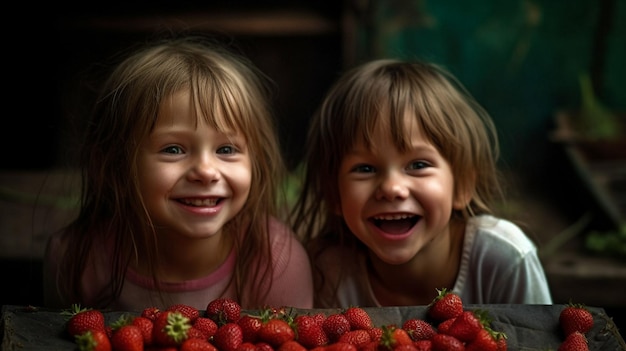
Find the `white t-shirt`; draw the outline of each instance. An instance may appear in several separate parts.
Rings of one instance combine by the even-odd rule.
[[[536,247],[518,226],[509,221],[486,215],[471,218],[466,228],[459,271],[453,289],[461,298],[464,304],[553,304],[546,276],[542,265],[538,257]],[[315,306],[328,308],[353,306],[376,307],[381,306],[374,295],[369,280],[365,254],[351,251],[347,248],[334,247],[324,251],[318,263],[326,273],[325,277],[331,284],[341,278],[337,296],[340,306]],[[327,288],[317,300],[322,301],[332,301],[326,294],[335,294]]]

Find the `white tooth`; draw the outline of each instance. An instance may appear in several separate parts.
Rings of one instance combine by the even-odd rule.
[[[204,200],[200,199],[194,199],[188,200],[190,199],[184,199],[183,202],[190,205],[197,206],[215,206],[217,202],[217,199],[205,199]]]
[[[375,219],[380,220],[396,220],[409,218],[412,216],[404,214],[399,214],[401,215],[395,215],[379,216],[375,217]]]

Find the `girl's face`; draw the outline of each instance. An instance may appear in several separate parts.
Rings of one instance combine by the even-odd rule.
[[[388,132],[378,127],[370,142],[376,148],[369,149],[362,141],[357,143],[344,157],[341,163],[338,176],[340,203],[338,210],[352,233],[383,261],[390,264],[401,264],[409,261],[434,239],[443,238],[449,234],[448,225],[453,208],[462,208],[464,204],[454,199],[454,179],[449,164],[433,145],[420,133],[412,116],[406,115],[404,127],[411,136],[410,144],[407,152],[400,152],[394,145]]]
[[[251,185],[251,162],[244,136],[239,133],[224,134],[207,125],[202,118],[197,118],[193,107],[190,103],[188,91],[182,91],[163,101],[154,130],[142,142],[138,163],[140,189],[150,215],[158,231],[193,238],[203,238],[213,236],[220,233],[223,226],[241,211],[248,197]]]

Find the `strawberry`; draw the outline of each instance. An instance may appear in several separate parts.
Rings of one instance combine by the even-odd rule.
[[[311,315],[316,322],[317,323],[321,326],[326,318],[326,316],[323,312],[319,312],[312,315]]]
[[[346,317],[350,323],[351,330],[364,329],[368,329],[374,326],[372,323],[371,318],[367,312],[363,308],[357,307],[348,307],[343,313]]]
[[[364,346],[372,341],[371,337],[367,330],[363,329],[355,329],[357,330],[352,330],[345,333],[340,336],[338,342],[346,342],[350,343],[354,345],[358,348]]]
[[[206,317],[198,317],[192,325],[192,327],[198,330],[203,334],[204,338],[208,340],[214,335],[218,328],[217,324],[211,319]]]
[[[340,336],[351,329],[349,320],[347,318],[343,313],[334,313],[327,316],[322,325],[322,327],[328,338],[330,342],[336,342]]]
[[[593,317],[590,311],[582,304],[570,303],[564,307],[559,316],[560,326],[565,336],[569,335],[575,331],[585,334],[593,327]]]
[[[240,318],[241,314],[241,308],[240,304],[236,301],[232,299],[228,298],[218,298],[209,302],[207,306],[206,311],[207,317],[215,321],[219,326],[231,322],[236,322]]]
[[[434,327],[428,322],[422,319],[414,318],[410,318],[403,323],[402,328],[407,331],[410,336],[412,340],[416,341],[421,340],[427,340],[431,338],[436,332]]]
[[[180,351],[219,351],[216,347],[207,340],[195,338],[191,338],[184,341],[183,342],[178,349]]]
[[[589,349],[587,340],[584,334],[578,331],[574,331],[566,336],[565,340],[559,345],[558,351],[588,351]]]
[[[379,344],[379,350],[382,351],[393,350],[400,345],[413,344],[413,341],[407,332],[407,331],[394,325],[387,325],[382,327],[383,333],[380,339]]]
[[[106,332],[98,330],[90,330],[79,335],[75,335],[75,343],[77,344],[79,351],[112,351],[112,346]]]
[[[497,340],[493,333],[491,333],[489,329],[481,328],[474,339],[470,342],[466,343],[465,347],[466,351],[498,351],[498,345]]]
[[[417,351],[417,347],[412,344],[401,344],[403,345],[398,345],[392,350],[397,351]]]
[[[287,340],[287,341],[283,343],[278,347],[277,351],[307,351],[308,349],[295,340]]]
[[[154,327],[153,321],[146,317],[141,316],[137,316],[132,319],[131,325],[132,324],[138,327],[142,333],[143,337],[144,345],[151,345],[153,342],[153,325]]]
[[[153,339],[154,343],[160,346],[172,346],[177,347],[188,337],[187,332],[191,327],[190,320],[181,313],[176,311],[162,311],[154,322],[153,331]]]
[[[438,333],[433,336],[431,340],[432,344],[432,351],[461,351],[465,350],[464,343],[453,336],[445,334]]]
[[[454,322],[450,326],[450,328],[444,333],[451,335],[455,337],[463,342],[469,342],[473,340],[481,329],[484,329],[480,319],[473,311],[469,310],[465,310],[462,314],[455,318]]]
[[[432,349],[432,341],[430,340],[417,340],[419,341],[414,341],[413,345],[416,347],[417,351],[431,351]]]
[[[83,334],[87,331],[101,331],[106,333],[105,320],[104,315],[100,310],[87,308],[82,308],[77,304],[73,304],[69,310],[62,311],[61,315],[69,316],[69,319],[66,324],[66,330],[72,337]]]
[[[448,319],[456,317],[463,313],[464,307],[461,299],[459,295],[449,291],[445,288],[438,290],[438,294],[428,306],[428,316],[438,322],[441,322]]]
[[[175,304],[170,306],[165,310],[170,311],[177,311],[181,313],[186,317],[191,321],[192,325],[199,316],[199,311],[195,308],[191,306],[184,304]]]
[[[325,347],[324,351],[358,351],[357,347],[354,345],[349,343],[343,342],[335,342]]]
[[[450,318],[450,319],[440,322],[438,326],[437,327],[437,332],[440,333],[447,334],[449,329],[454,322],[456,318]]]
[[[275,351],[273,347],[269,344],[267,342],[259,341],[254,344],[256,348],[256,351]]]
[[[243,335],[241,327],[237,323],[233,322],[229,322],[220,326],[219,326],[213,338],[213,343],[219,351],[236,351],[243,342]]]
[[[380,327],[373,327],[367,330],[370,335],[371,339],[374,341],[379,341],[383,333],[382,328]]]
[[[303,346],[309,349],[316,347],[325,345],[329,342],[328,338],[321,325],[315,318],[309,315],[300,315],[294,318],[294,324],[296,331],[296,340]]]
[[[253,343],[248,341],[244,341],[237,349],[237,351],[258,351],[257,348],[257,346]]]
[[[271,318],[263,323],[257,334],[260,341],[266,342],[275,348],[279,347],[285,342],[289,340],[295,340],[295,332],[289,323],[283,319]]]
[[[263,322],[259,317],[246,314],[241,316],[237,323],[241,327],[243,334],[243,338],[244,342],[256,343],[257,339],[257,334],[260,329]]]
[[[145,308],[141,313],[141,316],[149,319],[154,322],[154,321],[156,318],[161,312],[162,311],[158,308],[153,306]]]
[[[137,325],[128,324],[120,327],[114,330],[111,339],[111,345],[115,351],[144,351],[144,337],[141,330]]]

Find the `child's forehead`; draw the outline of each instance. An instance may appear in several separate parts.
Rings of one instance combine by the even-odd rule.
[[[380,116],[376,119],[371,121],[373,123],[361,123],[354,136],[352,143],[352,148],[362,148],[370,150],[385,149],[385,148],[394,147],[400,150],[404,150],[410,147],[410,145],[416,142],[423,142],[430,143],[430,139],[423,129],[416,116],[411,113],[406,113],[402,116],[395,117],[395,122],[392,122],[393,118],[389,116]]]

